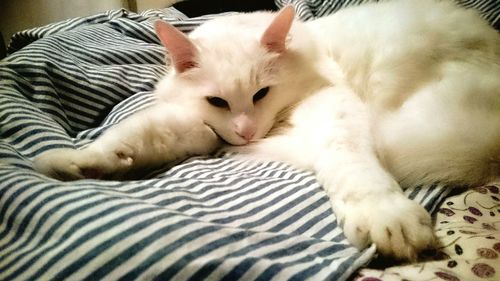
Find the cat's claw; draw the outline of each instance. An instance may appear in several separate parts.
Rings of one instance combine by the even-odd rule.
[[[361,249],[372,243],[376,245],[378,250],[382,255],[387,256],[394,257],[401,260],[408,260],[413,261],[417,259],[418,254],[424,250],[435,247],[435,238],[431,218],[428,212],[421,206],[417,203],[405,197],[401,194],[393,194],[387,198],[382,199],[368,198],[353,204],[347,208],[348,212],[343,219],[345,235],[352,244]]]

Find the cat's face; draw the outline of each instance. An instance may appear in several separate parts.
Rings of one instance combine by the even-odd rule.
[[[197,67],[183,73],[169,76],[160,89],[159,95],[168,102],[175,102],[183,105],[189,110],[193,110],[223,139],[227,142],[234,145],[243,145],[264,137],[273,125],[276,115],[290,102],[287,95],[276,91],[276,85],[280,84],[279,55],[266,53],[268,52],[259,46],[248,47],[241,44],[236,48],[234,41],[230,46],[213,46],[212,42],[204,42],[200,39],[196,43],[202,55],[198,58]],[[223,55],[219,54],[224,47]]]
[[[293,9],[283,11],[277,16],[265,13],[255,15],[253,20],[247,15],[242,18],[235,17],[207,23],[194,31],[188,38],[168,24],[161,22],[156,24],[157,33],[169,52],[175,71],[167,76],[158,86],[157,92],[161,99],[184,104],[188,110],[193,110],[222,138],[227,142],[234,145],[243,145],[265,136],[272,127],[278,113],[292,102],[291,98],[277,89],[282,81],[285,40],[293,19]],[[255,21],[261,18],[265,23]]]

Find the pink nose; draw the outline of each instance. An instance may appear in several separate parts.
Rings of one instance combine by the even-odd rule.
[[[235,133],[243,139],[249,142],[255,135],[257,128],[255,120],[245,113],[241,113],[241,114],[235,117],[233,121]]]
[[[255,133],[255,131],[253,130],[245,130],[241,132],[237,132],[238,135],[244,139],[248,141],[249,141],[254,137]]]

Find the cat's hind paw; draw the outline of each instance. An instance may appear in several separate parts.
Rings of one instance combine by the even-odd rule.
[[[368,198],[354,204],[347,209],[347,213],[344,218],[344,232],[349,241],[358,248],[364,248],[370,243],[374,243],[381,254],[385,256],[392,257],[402,260],[416,261],[419,253],[435,246],[435,238],[431,218],[428,212],[421,206],[417,203],[405,197],[401,194],[393,194],[383,199]]]

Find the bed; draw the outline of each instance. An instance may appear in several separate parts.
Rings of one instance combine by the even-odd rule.
[[[45,177],[32,169],[32,159],[41,152],[60,147],[83,147],[111,126],[135,112],[151,105],[154,85],[165,72],[163,48],[154,33],[152,23],[161,17],[186,32],[218,14],[190,18],[173,8],[136,13],[118,10],[83,18],[76,18],[20,32],[14,35],[8,49],[9,55],[0,64],[0,280],[308,280],[477,280],[500,280],[500,181],[467,190],[437,184],[410,188],[405,193],[423,206],[436,217],[436,232],[442,246],[419,263],[396,265],[378,259],[374,245],[359,252],[347,242],[331,210],[327,196],[311,173],[294,169],[282,162],[246,163],[228,156],[197,157],[157,171],[142,180],[128,181],[108,181],[88,180],[62,182]],[[293,3],[301,18],[305,20],[328,14],[346,6],[367,1],[312,0],[276,0],[277,7]],[[500,30],[500,8],[496,0],[459,1],[463,5],[478,9],[491,24]]]

